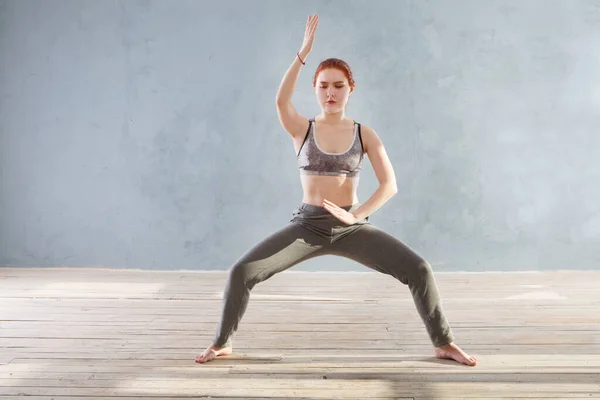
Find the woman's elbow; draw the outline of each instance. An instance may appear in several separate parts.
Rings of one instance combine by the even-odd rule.
[[[391,196],[395,195],[398,191],[398,190],[396,182],[392,181],[393,182],[386,182],[382,185],[386,187],[386,189]]]

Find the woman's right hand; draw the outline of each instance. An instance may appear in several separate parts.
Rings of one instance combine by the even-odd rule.
[[[318,15],[315,14],[314,16],[309,16],[306,25],[304,40],[299,54],[305,57],[311,52],[314,41],[315,32],[318,24]]]

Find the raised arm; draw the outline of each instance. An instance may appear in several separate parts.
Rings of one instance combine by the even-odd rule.
[[[298,137],[304,135],[308,127],[308,119],[298,113],[292,104],[291,100],[301,68],[312,49],[314,40],[314,36],[318,23],[318,15],[309,16],[306,25],[304,40],[301,48],[297,55],[294,56],[294,60],[286,72],[281,82],[276,98],[276,103],[279,119],[282,126],[292,137]]]

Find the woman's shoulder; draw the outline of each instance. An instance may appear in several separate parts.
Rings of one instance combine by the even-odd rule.
[[[354,120],[354,123],[359,125],[360,126],[361,134],[366,134],[367,136],[371,136],[376,135],[376,133],[374,129],[369,125],[368,125],[356,120]]]
[[[356,123],[360,123],[360,134],[361,140],[363,144],[364,149],[367,153],[370,148],[375,148],[381,142],[375,130],[370,126],[356,121]]]

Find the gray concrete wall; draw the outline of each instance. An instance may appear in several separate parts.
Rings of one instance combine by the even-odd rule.
[[[307,117],[320,112],[310,82],[318,61],[333,56],[347,60],[354,70],[358,88],[348,107],[349,116],[376,129],[386,146],[398,178],[399,194],[371,217],[373,223],[399,237],[430,261],[436,270],[594,269],[600,267],[600,138],[600,1],[503,0],[411,1],[130,1],[0,0],[0,266],[65,266],[164,269],[226,269],[249,247],[287,222],[301,195],[292,142],[278,123],[274,100],[279,83],[301,44],[307,14],[317,13],[321,16],[315,46],[299,79],[293,102]],[[298,270],[366,270],[355,262],[329,256],[297,266]],[[367,162],[359,193],[364,202],[378,185]]]

